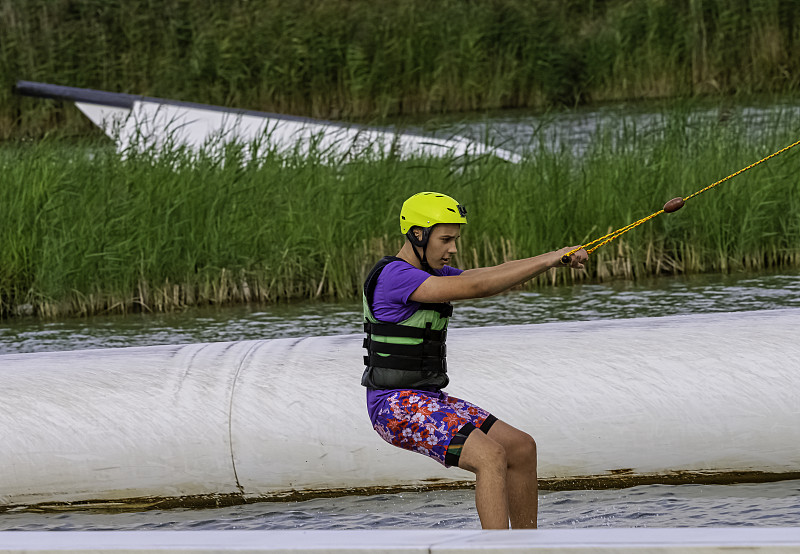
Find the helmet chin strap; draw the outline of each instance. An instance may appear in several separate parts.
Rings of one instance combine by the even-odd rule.
[[[423,270],[429,273],[433,274],[433,270],[430,266],[427,260],[427,246],[429,237],[432,227],[426,228],[419,227],[422,231],[422,238],[418,240],[412,229],[407,232],[406,236],[415,248],[412,248],[420,263]],[[419,252],[416,247],[420,247],[422,250],[422,256]]]

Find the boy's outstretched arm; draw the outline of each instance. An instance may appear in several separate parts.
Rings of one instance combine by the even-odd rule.
[[[496,266],[467,270],[457,276],[432,276],[427,279],[410,295],[409,299],[416,302],[432,303],[491,296],[500,293],[535,277],[553,267],[565,267],[561,261],[562,256],[577,247],[566,247],[559,250],[546,253],[534,257],[511,261]],[[582,269],[588,257],[586,250],[581,249],[572,254],[569,268]]]

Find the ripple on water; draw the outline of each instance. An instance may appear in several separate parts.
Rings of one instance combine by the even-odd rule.
[[[624,282],[518,291],[490,298],[458,302],[451,327],[462,327],[644,317],[719,312],[731,312],[800,307],[800,272],[779,274],[747,275],[715,275],[663,278],[634,283]],[[166,344],[244,340],[361,333],[361,305],[355,302],[336,303],[304,302],[269,306],[193,309],[179,313],[97,317],[49,322],[28,318],[5,322],[0,328],[0,354]]]
[[[0,515],[0,530],[142,530],[165,529],[181,530],[200,529],[210,530],[351,529],[423,528],[440,529],[476,529],[480,527],[471,489],[312,499],[299,502],[264,502],[230,507],[197,510],[179,509],[114,514],[95,511],[79,511],[55,514],[37,513],[6,513]],[[540,528],[760,526],[794,526],[800,518],[800,480],[761,484],[711,485],[644,485],[626,489],[541,492],[540,497]]]

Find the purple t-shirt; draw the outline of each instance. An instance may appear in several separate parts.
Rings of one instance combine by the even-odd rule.
[[[375,318],[381,321],[397,323],[406,319],[419,309],[420,303],[409,300],[409,296],[431,275],[424,271],[416,268],[407,262],[398,260],[388,263],[378,276],[371,308]],[[377,390],[367,389],[367,409],[374,426],[376,413],[384,398],[394,391],[381,389]],[[441,270],[435,272],[440,276],[453,276],[461,274],[462,270],[445,265]]]
[[[391,262],[385,266],[379,275],[375,288],[371,309],[375,318],[381,321],[397,323],[406,319],[419,309],[420,303],[408,300],[410,296],[431,274],[417,268],[406,262],[400,260]],[[445,265],[441,270],[435,272],[440,276],[452,276],[462,274],[462,270]]]

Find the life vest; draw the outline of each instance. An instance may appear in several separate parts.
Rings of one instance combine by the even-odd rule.
[[[452,314],[452,305],[448,303],[422,304],[409,318],[397,323],[380,321],[374,317],[371,308],[378,277],[387,264],[403,259],[392,256],[386,256],[380,260],[370,272],[364,285],[363,298],[364,328],[367,335],[362,345],[368,350],[364,360],[366,367],[362,377],[362,385],[375,389],[415,389],[437,391],[445,387],[449,381],[446,371],[446,336],[449,319]]]

